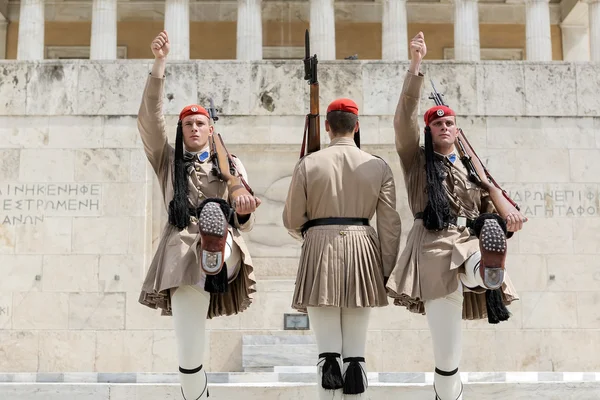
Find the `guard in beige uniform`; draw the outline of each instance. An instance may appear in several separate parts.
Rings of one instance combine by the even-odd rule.
[[[165,228],[143,285],[139,301],[149,307],[162,309],[162,315],[172,315],[177,341],[183,399],[193,400],[208,397],[206,374],[203,370],[205,323],[207,318],[236,314],[248,308],[256,288],[251,258],[239,231],[246,232],[251,230],[254,222],[254,212],[260,201],[252,196],[238,197],[233,210],[227,184],[219,178],[215,172],[208,143],[214,129],[209,113],[199,105],[189,105],[180,112],[175,149],[168,142],[162,109],[164,94],[164,76],[166,59],[170,46],[167,33],[162,31],[150,45],[155,56],[154,66],[146,84],[138,117],[138,127],[147,157],[158,178],[164,201],[168,205],[169,221]],[[207,263],[204,239],[212,236],[224,242],[222,277],[225,281],[215,285],[215,276],[207,276],[201,266]],[[246,172],[240,160],[235,157],[235,168],[247,179]]]
[[[294,170],[283,214],[283,223],[294,238],[304,240],[297,277],[292,307],[308,313],[314,330],[320,355],[318,361],[320,381],[317,386],[320,399],[338,399],[363,393],[367,383],[364,355],[370,308],[388,305],[383,278],[389,276],[397,256],[401,230],[401,221],[396,209],[396,190],[391,169],[383,160],[361,150],[359,140],[358,106],[350,99],[338,99],[328,106],[325,126],[331,140],[329,147],[302,158]],[[377,232],[368,223],[377,212]]]
[[[488,246],[498,254],[505,254],[507,231],[517,232],[523,225],[516,214],[498,216],[488,194],[469,180],[466,168],[458,158],[454,145],[457,135],[455,112],[446,106],[435,106],[425,113],[425,148],[419,146],[420,131],[417,119],[418,106],[424,77],[418,70],[426,49],[423,33],[419,33],[411,42],[411,65],[405,79],[394,120],[397,151],[399,155],[408,193],[409,206],[416,220],[407,238],[406,246],[401,254],[386,286],[396,305],[403,306],[416,313],[426,313],[432,337],[435,362],[434,389],[438,400],[451,400],[462,399],[462,385],[458,371],[462,349],[461,319],[480,319],[486,317],[493,323],[508,319],[509,314],[505,307],[518,297],[507,274],[494,288],[484,285],[480,271],[481,245]]]

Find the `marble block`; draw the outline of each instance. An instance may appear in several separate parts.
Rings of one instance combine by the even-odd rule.
[[[46,116],[22,116],[21,112],[16,116],[0,116],[0,138],[3,148],[43,148],[47,146],[49,142],[49,121],[50,117]]]
[[[525,76],[525,115],[532,116],[572,116],[577,115],[577,84],[575,71],[575,67],[570,64],[562,64],[558,65],[548,64],[528,64],[524,66]]]
[[[178,115],[185,106],[197,103],[198,99],[198,64],[192,63],[185,63],[181,64],[173,63],[169,63],[165,73],[165,88],[163,102],[163,110],[165,114],[171,114]],[[205,108],[210,107],[208,103],[201,103]]]
[[[443,94],[444,102],[455,110],[458,115],[477,115],[478,107],[477,84],[477,75],[476,64],[459,62],[444,63],[438,62],[431,62],[424,65],[425,73],[425,77],[421,95],[421,105],[423,111],[435,105],[434,101],[429,98],[433,90],[430,80],[432,80],[438,92]]]
[[[28,64],[27,79],[27,94],[26,115],[70,115],[77,113],[77,103],[80,86],[78,85],[79,81],[80,64],[71,62],[62,62],[58,63],[54,61],[48,63],[44,62]],[[102,80],[96,80],[99,84]]]
[[[3,78],[0,81],[0,115],[22,114],[26,107],[27,97],[27,78],[28,70],[23,64],[2,62],[0,65],[0,74]]]
[[[39,340],[40,334],[35,331],[0,330],[0,353],[5,354],[0,359],[0,371],[26,372],[37,371],[38,366],[39,348]]]
[[[136,60],[116,63],[84,63],[80,65],[79,70],[76,113],[80,115],[137,115],[140,105],[143,91],[149,72],[147,64]]]
[[[600,116],[600,98],[599,94],[600,86],[600,76],[598,73],[598,67],[597,63],[582,63],[576,65],[577,93],[577,115],[586,116]]]
[[[253,63],[251,68],[250,105],[249,113],[252,115],[298,115],[307,114],[309,105],[309,94],[308,86],[304,80],[304,69],[301,63],[295,63],[274,61],[274,62]]]
[[[58,114],[49,117],[47,121],[48,125],[48,138],[47,143],[43,143],[44,147],[61,149],[78,148],[100,148],[103,144],[103,128],[104,122],[102,117],[96,116],[91,117],[67,116]],[[42,143],[37,144],[42,146]]]
[[[358,105],[361,116],[364,110],[363,93],[363,82],[362,65],[354,61],[337,61],[318,64],[318,70],[320,114],[326,116],[327,106],[334,100],[338,98],[350,98]],[[308,81],[305,81],[308,87]]]
[[[252,63],[236,61],[197,61],[198,69],[198,103],[202,105],[209,105],[209,98],[212,98],[218,113],[228,115],[249,115],[251,106],[251,98],[255,72],[252,67]]]
[[[274,366],[309,366],[314,365],[318,355],[315,338],[311,336],[298,335],[248,336],[244,335],[242,339],[242,364],[244,368],[271,368]]]
[[[523,64],[519,63],[480,63],[476,65],[477,81],[477,114],[482,115],[495,116],[522,115],[525,111],[525,82]]]
[[[366,62],[362,64],[362,78],[363,108],[362,115],[394,115],[407,69],[407,64],[402,63],[374,62]]]
[[[98,331],[102,330],[125,329],[125,295],[122,293],[71,293],[69,299],[69,328],[75,330],[91,330]]]

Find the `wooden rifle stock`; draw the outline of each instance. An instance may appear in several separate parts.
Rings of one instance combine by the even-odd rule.
[[[485,167],[466,138],[462,129],[458,129],[457,146],[461,160],[466,159],[468,160],[466,167],[469,171],[471,181],[471,171],[475,171],[477,182],[481,188],[488,192],[491,200],[498,214],[505,218],[508,214],[516,212],[520,213],[520,208],[497,183],[491,176],[489,172]],[[521,214],[523,220],[528,220]]]
[[[254,192],[245,180],[237,168],[233,158],[226,148],[220,133],[214,131],[208,140],[214,172],[218,177],[227,183],[229,194],[232,200],[235,209],[236,200],[239,196],[246,195],[250,195],[254,196]],[[218,119],[212,98],[210,100],[210,107],[208,111],[213,122],[216,122]]]
[[[317,66],[318,62],[316,54],[314,56],[310,56],[309,30],[305,30],[305,56],[304,60],[305,71],[305,75],[304,79],[307,80],[310,86],[310,106],[309,113],[306,117],[303,140],[300,155],[301,158],[309,154],[320,150],[320,127],[319,104],[319,85],[317,77]]]

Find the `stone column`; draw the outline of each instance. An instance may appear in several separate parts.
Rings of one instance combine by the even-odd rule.
[[[334,0],[310,0],[310,47],[311,55],[317,54],[318,60],[336,60],[335,32]]]
[[[8,21],[2,20],[4,21],[0,21],[0,59],[6,59],[6,49],[7,31]]]
[[[21,0],[18,33],[18,37],[17,60],[40,60],[44,59],[44,0]]]
[[[454,0],[455,6],[454,35],[454,57],[456,60],[469,61],[476,61],[480,60],[480,42],[479,27],[478,4],[478,0]]]
[[[590,61],[590,47],[589,49],[590,40],[587,27],[584,26],[561,24],[562,43],[563,53],[563,61]]]
[[[550,21],[549,0],[526,0],[526,59],[530,61],[552,61],[552,51],[550,27]]]
[[[383,0],[382,31],[382,59],[387,60],[408,60],[408,46],[407,23],[406,0]]]
[[[588,0],[589,29],[590,60],[596,62],[600,61],[600,0]]]
[[[238,0],[237,29],[237,45],[236,58],[239,60],[262,60],[263,41],[262,38],[262,23],[261,0]]]
[[[115,60],[117,57],[117,0],[93,0],[92,11],[92,31],[91,38],[90,59],[99,60]]]
[[[169,35],[170,47],[169,59],[174,60],[189,60],[190,46],[190,36],[189,19],[190,15],[189,6],[189,0],[165,0],[165,29]],[[207,38],[199,38],[199,40],[204,40]]]

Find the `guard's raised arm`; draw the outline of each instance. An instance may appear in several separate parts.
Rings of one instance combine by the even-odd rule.
[[[151,43],[151,49],[154,55],[155,59],[151,73],[147,80],[138,114],[137,124],[141,137],[146,155],[155,171],[159,171],[162,168],[165,161],[165,150],[168,145],[163,112],[164,77],[166,65],[166,58],[169,52],[170,45],[166,31],[162,31]]]
[[[412,166],[419,149],[419,137],[420,135],[417,115],[420,96],[423,83],[423,77],[420,71],[421,62],[427,51],[423,33],[419,32],[410,42],[411,63],[403,84],[402,90],[395,114],[394,119],[394,124],[396,148],[399,155],[404,171],[407,172]]]

